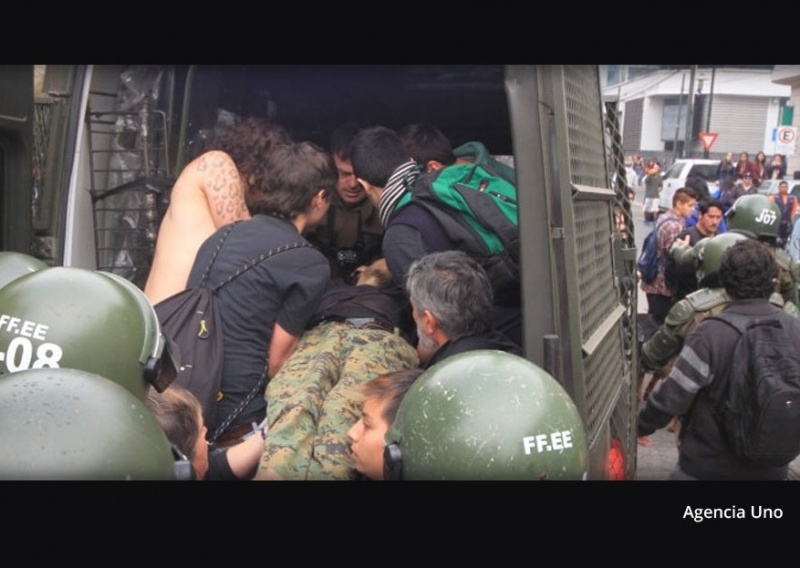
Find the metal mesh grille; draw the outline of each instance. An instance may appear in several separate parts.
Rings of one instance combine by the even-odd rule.
[[[585,358],[585,363],[587,394],[587,427],[591,439],[603,425],[602,419],[609,413],[610,405],[614,403],[621,378],[624,374],[623,362],[619,355],[621,351],[621,337],[619,333],[612,332],[593,354]]]
[[[607,187],[608,182],[606,175],[603,136],[601,121],[597,66],[565,66],[564,70],[570,162],[571,181],[576,184],[598,187]]]
[[[89,138],[89,159],[91,170],[91,191],[94,214],[97,269],[120,275],[143,289],[152,264],[160,222],[166,210],[172,183],[168,158],[167,119],[165,112],[151,108],[154,103],[146,96],[128,112],[116,111],[91,111],[86,114],[87,133]],[[103,105],[102,101],[113,97],[110,93],[95,92],[90,104]],[[123,101],[117,100],[117,107],[124,107]]]
[[[618,304],[617,295],[608,293],[614,286],[611,240],[609,239],[610,221],[607,201],[575,201],[574,206],[575,232],[578,273],[578,287],[579,293],[582,337],[584,341],[592,334]]]

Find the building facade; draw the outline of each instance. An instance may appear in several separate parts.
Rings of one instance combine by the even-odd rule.
[[[775,134],[784,116],[784,108],[791,105],[791,86],[773,82],[773,68],[695,67],[658,69],[635,73],[609,72],[610,81],[603,87],[604,100],[615,102],[620,113],[624,153],[652,156],[669,162],[677,158],[721,158],[728,152],[739,153],[745,151],[753,156],[760,150],[770,156],[776,152]],[[707,153],[699,136],[701,132],[715,133],[717,137]]]
[[[791,90],[788,104],[792,110],[790,119],[782,121],[793,127],[794,138],[788,146],[785,153],[787,157],[787,173],[796,179],[800,176],[800,146],[797,142],[797,136],[800,131],[800,115],[794,110],[800,108],[800,65],[776,65],[773,72],[772,76],[775,83],[788,86]]]

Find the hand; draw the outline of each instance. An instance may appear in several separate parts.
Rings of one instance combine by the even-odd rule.
[[[689,247],[690,237],[691,236],[687,235],[682,239],[676,238],[670,247],[669,252],[671,254],[675,252],[679,248],[684,248]]]

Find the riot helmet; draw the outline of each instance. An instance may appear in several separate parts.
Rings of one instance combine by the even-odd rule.
[[[714,288],[720,285],[716,282],[708,282],[708,278],[717,273],[719,269],[722,255],[725,250],[737,242],[743,240],[748,240],[747,236],[741,233],[731,232],[726,232],[703,240],[707,242],[699,252],[700,266],[698,270],[698,282],[702,282],[706,286],[714,284],[718,284]]]
[[[143,402],[118,384],[97,375],[76,369],[58,368],[41,368],[26,370],[0,377],[0,453],[5,457],[0,462],[0,479],[20,480],[175,480],[175,464],[170,444],[155,418]]]
[[[44,262],[31,256],[22,253],[10,251],[0,251],[0,288],[19,277],[44,269],[48,267]]]
[[[97,374],[123,386],[144,401],[151,383],[159,390],[164,390],[174,376],[173,364],[161,364],[169,358],[155,312],[143,292],[131,284],[123,284],[120,278],[107,273],[78,268],[54,267],[21,277],[0,289],[0,353],[4,354],[0,364],[0,375],[35,368],[74,368]]]
[[[778,205],[765,195],[757,194],[748,194],[738,198],[725,215],[727,230],[741,233],[749,237],[773,242],[777,239],[781,218],[781,214]]]
[[[587,479],[589,457],[587,437],[579,411],[565,390],[545,371],[522,357],[497,350],[475,350],[450,357],[432,366],[419,377],[401,402],[395,421],[386,434],[384,459],[385,479],[432,480],[508,480]]]

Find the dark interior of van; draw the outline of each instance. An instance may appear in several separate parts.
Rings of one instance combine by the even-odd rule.
[[[499,65],[218,65],[197,67],[190,73],[176,73],[176,93],[189,92],[189,122],[186,126],[187,140],[192,141],[201,129],[213,128],[221,109],[239,116],[257,116],[275,121],[289,130],[295,140],[309,140],[327,148],[334,128],[346,122],[355,122],[362,126],[381,125],[396,129],[414,121],[435,124],[449,137],[453,146],[472,140],[481,140],[493,154],[512,155],[510,128],[504,85],[504,68]]]

